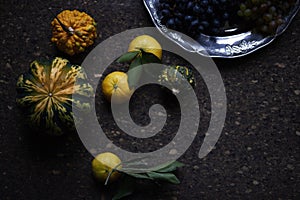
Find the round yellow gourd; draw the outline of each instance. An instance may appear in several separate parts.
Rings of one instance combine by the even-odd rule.
[[[52,36],[51,41],[57,45],[58,49],[70,55],[78,54],[82,52],[89,46],[93,44],[96,37],[97,37],[96,28],[96,23],[93,18],[84,12],[81,12],[77,10],[69,11],[71,10],[65,10],[60,13],[57,16],[51,23],[52,27]]]

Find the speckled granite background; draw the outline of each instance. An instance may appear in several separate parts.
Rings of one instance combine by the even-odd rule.
[[[230,199],[300,199],[300,175],[300,86],[299,81],[300,69],[300,15],[298,14],[286,32],[268,46],[248,56],[230,60],[215,60],[224,80],[228,101],[228,110],[225,127],[215,149],[205,158],[201,160],[196,157],[203,137],[200,133],[191,147],[179,160],[187,165],[178,171],[178,176],[182,183],[176,186],[167,185],[161,186],[142,186],[130,199]],[[51,7],[56,14],[64,9],[79,9],[92,15],[98,23],[98,29],[101,36],[96,40],[96,44],[113,35],[131,28],[153,26],[142,1],[132,0],[125,1],[115,0],[91,1],[87,0],[37,1],[35,5],[30,1],[8,1],[0,0],[1,37],[0,108],[1,115],[0,146],[0,200],[33,199],[101,199],[102,188],[92,179],[90,165],[91,157],[75,133],[58,138],[46,137],[29,132],[22,123],[22,116],[15,103],[15,86],[18,75],[27,70],[30,62],[41,57],[52,58],[56,56],[63,56],[75,63],[80,64],[91,48],[82,55],[70,58],[59,52],[50,42],[50,23],[53,17],[46,8]],[[154,190],[147,190],[147,187],[154,187]]]

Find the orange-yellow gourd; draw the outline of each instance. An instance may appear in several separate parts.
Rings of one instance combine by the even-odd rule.
[[[71,10],[65,10],[60,13],[57,16],[51,23],[52,27],[52,36],[51,41],[57,45],[58,49],[70,55],[77,54],[82,52],[89,46],[93,44],[96,37],[97,37],[96,28],[96,23],[93,18],[84,12],[81,12],[77,10],[69,11]]]

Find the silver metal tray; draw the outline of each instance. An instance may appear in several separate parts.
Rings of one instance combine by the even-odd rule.
[[[277,30],[276,35],[265,36],[253,32],[249,30],[245,32],[228,36],[218,37],[220,36],[210,36],[199,33],[197,41],[194,40],[182,33],[169,29],[161,23],[157,13],[158,0],[143,0],[146,7],[155,25],[161,33],[174,42],[186,50],[190,52],[196,52],[204,56],[216,57],[223,58],[231,58],[240,57],[246,55],[255,51],[267,45],[272,42],[275,38],[284,32],[298,11],[300,6],[300,0],[297,0],[294,8],[291,12],[286,18],[286,23],[280,26]]]

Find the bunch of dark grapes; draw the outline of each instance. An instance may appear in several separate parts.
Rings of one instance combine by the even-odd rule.
[[[167,27],[178,31],[183,32],[190,36],[195,38],[199,33],[203,33],[209,35],[221,35],[225,34],[225,30],[228,29],[236,24],[237,12],[240,0],[159,0],[158,15],[162,23]]]
[[[285,22],[285,17],[290,13],[291,9],[295,4],[296,0],[244,0],[240,5],[239,12],[238,10],[238,15],[247,21],[250,26],[254,27],[254,30],[260,33],[267,34],[276,34],[277,28]]]

